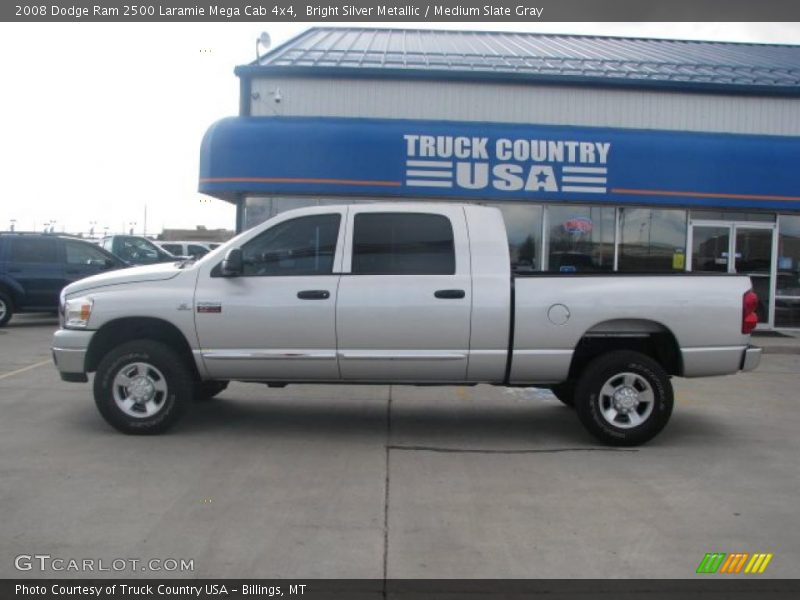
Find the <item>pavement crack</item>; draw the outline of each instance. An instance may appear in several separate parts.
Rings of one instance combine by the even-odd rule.
[[[633,448],[593,447],[574,447],[543,449],[495,449],[463,448],[411,445],[387,445],[387,459],[389,450],[408,451],[415,451],[445,453],[463,453],[486,454],[545,454],[571,452],[637,452],[640,450]]]
[[[393,388],[389,385],[389,392],[387,404],[386,429],[385,462],[384,506],[383,547],[382,584],[382,595],[385,600],[387,596],[388,549],[389,547],[389,509],[390,487],[390,452],[393,447],[391,444],[392,420],[391,422],[392,396]]]

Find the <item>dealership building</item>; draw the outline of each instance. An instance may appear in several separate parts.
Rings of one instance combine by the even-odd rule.
[[[407,199],[428,202],[468,202],[497,206],[507,223],[512,264],[517,271],[578,272],[724,272],[749,274],[761,299],[759,314],[762,328],[800,328],[800,46],[485,32],[315,27],[235,71],[240,83],[239,115],[211,125],[201,147],[199,191],[236,204],[238,230],[249,228],[286,209],[311,205]]]

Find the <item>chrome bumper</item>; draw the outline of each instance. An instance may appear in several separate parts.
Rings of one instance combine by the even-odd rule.
[[[743,351],[742,361],[740,369],[743,371],[749,371],[757,368],[760,363],[762,352],[762,348],[753,346],[749,346]]]
[[[88,380],[85,368],[85,360],[90,341],[94,333],[93,331],[81,331],[61,329],[54,334],[52,346],[52,354],[54,363],[64,381],[77,382],[84,382]]]

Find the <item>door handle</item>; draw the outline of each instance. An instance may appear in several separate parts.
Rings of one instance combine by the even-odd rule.
[[[67,270],[66,273],[69,274],[80,274],[80,271],[76,270]]]
[[[465,291],[460,289],[446,289],[444,290],[437,290],[434,294],[435,297],[441,299],[461,299],[465,297]]]
[[[297,297],[300,299],[309,300],[324,300],[330,298],[330,292],[326,290],[305,290],[297,293]]]

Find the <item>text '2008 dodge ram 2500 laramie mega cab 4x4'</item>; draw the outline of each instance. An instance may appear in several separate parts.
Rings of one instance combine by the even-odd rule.
[[[666,425],[674,405],[670,376],[696,377],[726,374],[757,367],[761,350],[749,345],[749,334],[756,323],[756,300],[747,277],[723,276],[594,275],[537,273],[512,277],[505,225],[498,209],[472,205],[383,203],[308,208],[286,212],[238,236],[200,260],[135,268],[90,277],[65,287],[61,299],[62,328],[54,336],[54,360],[65,381],[84,381],[94,371],[94,397],[101,414],[112,425],[125,433],[156,433],[171,427],[193,397],[215,395],[232,380],[284,385],[289,383],[478,384],[549,387],[565,404],[572,405],[586,428],[604,443],[635,446],[652,438]]]

